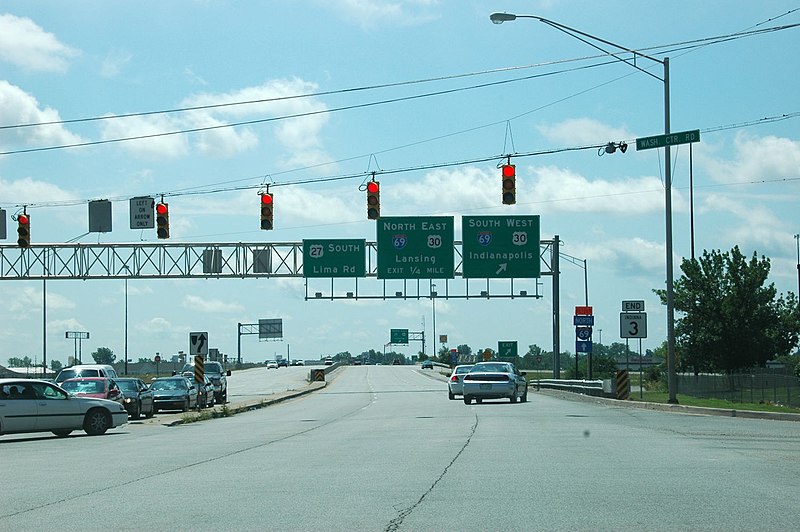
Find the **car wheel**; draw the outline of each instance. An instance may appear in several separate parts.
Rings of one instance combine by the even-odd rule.
[[[153,417],[155,413],[155,408],[154,404],[150,406],[152,407],[151,408],[149,412],[145,414],[145,417],[149,419]]]
[[[57,431],[52,431],[55,435],[61,438],[66,437],[73,431],[71,430],[55,430]]]
[[[190,406],[189,398],[187,398],[184,403],[184,404],[181,409],[182,412],[185,412],[189,410]]]
[[[472,398],[468,396],[465,395],[463,398],[464,403],[468,405],[471,404],[472,400]]]
[[[99,409],[93,409],[86,414],[83,426],[85,432],[90,435],[102,435],[108,430],[111,424],[110,415],[106,411]]]
[[[448,398],[451,400],[455,400],[455,395],[451,392],[449,390],[448,394]]]
[[[526,388],[523,395],[520,400],[520,401],[524,403],[527,402],[528,389]]]
[[[141,416],[141,403],[137,402],[136,406],[134,411],[130,413],[130,417],[135,420],[138,420]]]

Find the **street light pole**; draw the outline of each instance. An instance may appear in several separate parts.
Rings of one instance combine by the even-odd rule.
[[[432,327],[433,337],[432,342],[433,348],[433,355],[434,357],[438,355],[437,343],[436,330],[436,325],[435,302],[435,298],[437,294],[435,290],[437,288],[434,282],[431,285],[432,313]]]
[[[798,296],[800,299],[800,234],[795,234],[794,237],[796,239],[797,247],[797,261],[798,281]]]
[[[666,135],[670,134],[670,101],[669,58],[659,59],[631,49],[582,31],[548,19],[534,15],[518,15],[507,13],[491,13],[490,20],[496,24],[523,18],[535,19],[612,56],[621,61],[661,81],[664,87],[664,126]],[[671,196],[672,180],[671,156],[669,143],[665,147],[665,208],[666,226],[665,235],[666,257],[666,295],[667,317],[667,354],[669,403],[677,404],[674,322],[673,250],[672,225],[672,200]],[[613,52],[609,52],[589,40],[604,44],[634,55],[650,60],[663,66],[663,77],[659,77],[645,69]]]

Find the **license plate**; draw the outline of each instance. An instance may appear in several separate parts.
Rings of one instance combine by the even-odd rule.
[[[485,390],[491,390],[492,386],[491,384],[480,384],[480,389]]]

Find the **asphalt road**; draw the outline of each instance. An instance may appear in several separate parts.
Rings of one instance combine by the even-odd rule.
[[[3,489],[0,498],[0,530],[196,529],[201,530],[414,530],[797,530],[797,491],[800,486],[800,423],[684,415],[568,401],[531,392],[528,403],[495,402],[469,406],[447,399],[446,383],[410,366],[363,366],[338,369],[326,388],[290,401],[230,417],[170,427],[158,424],[131,424],[96,438],[78,435],[63,439],[41,435],[0,437]]]

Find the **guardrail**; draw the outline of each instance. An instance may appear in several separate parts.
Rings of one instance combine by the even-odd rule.
[[[602,380],[575,380],[553,379],[536,379],[529,382],[535,384],[538,390],[543,388],[574,392],[592,396],[607,397],[614,397],[615,393],[611,384],[611,380],[606,381]]]

